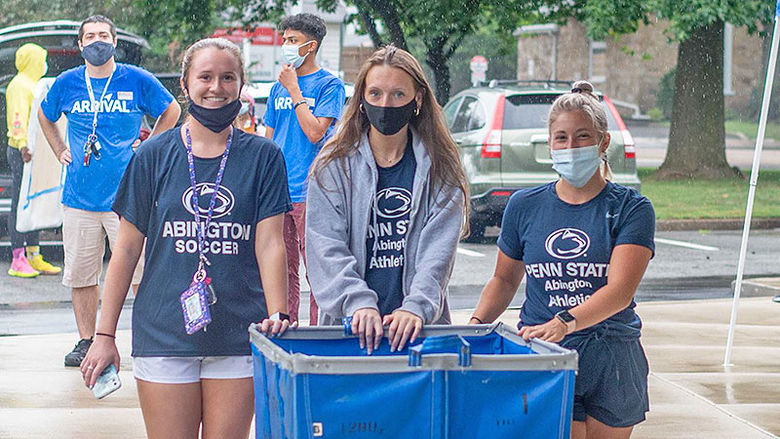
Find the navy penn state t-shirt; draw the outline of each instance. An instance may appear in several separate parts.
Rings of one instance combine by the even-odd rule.
[[[567,204],[556,195],[554,183],[519,191],[512,195],[504,213],[498,245],[504,254],[525,264],[526,296],[521,313],[521,325],[537,325],[550,321],[558,311],[572,308],[589,299],[592,294],[607,283],[607,275],[612,251],[616,245],[635,244],[654,250],[655,217],[651,202],[634,190],[609,182],[595,198],[581,205]],[[599,324],[583,330],[589,332],[605,326],[608,334],[638,337],[642,324],[634,311],[635,305],[633,299],[629,306]]]
[[[401,306],[403,299],[403,274],[405,261],[406,233],[410,219],[413,185],[416,168],[416,162],[412,148],[412,136],[410,131],[403,158],[397,164],[386,168],[378,167],[378,178],[376,190],[376,208],[370,213],[368,233],[366,240],[367,255],[365,280],[370,288],[377,293],[379,311],[382,316],[389,314]]]
[[[147,236],[145,270],[133,307],[133,356],[216,356],[251,355],[247,329],[250,323],[258,322],[268,315],[255,252],[256,224],[266,218],[291,210],[283,158],[279,149],[267,139],[235,130],[222,182],[218,190],[211,223],[205,232],[206,256],[211,264],[207,270],[218,300],[211,306],[212,324],[190,336],[185,333],[180,296],[189,286],[198,264],[197,226],[191,202],[192,194],[186,150],[177,127],[143,142],[131,160],[120,186],[112,209]],[[221,159],[220,155],[213,158],[194,158],[200,215],[207,213]]]

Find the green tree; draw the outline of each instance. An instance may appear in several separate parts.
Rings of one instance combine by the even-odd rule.
[[[744,26],[751,32],[756,32],[761,23],[771,22],[775,3],[765,0],[580,0],[575,5],[575,15],[587,25],[591,37],[602,39],[607,35],[634,32],[640,22],[648,23],[650,15],[669,21],[668,38],[679,43],[674,89],[674,98],[667,155],[657,174],[662,178],[706,178],[711,179],[739,175],[739,171],[729,167],[725,153],[723,77],[723,29],[725,21],[737,26]]]
[[[408,40],[413,39],[421,43],[424,48],[423,60],[433,73],[437,98],[442,104],[448,100],[450,93],[450,70],[448,62],[466,37],[479,29],[492,25],[510,34],[522,20],[534,17],[548,16],[561,8],[541,8],[546,4],[566,3],[561,0],[443,0],[431,1],[407,0],[346,0],[348,4],[354,5],[358,11],[353,18],[371,38],[376,46],[391,42],[404,49],[409,49]],[[173,42],[188,41],[214,27],[214,11],[221,11],[221,18],[236,23],[250,24],[262,21],[279,19],[283,15],[285,6],[296,4],[297,0],[161,0],[152,3],[148,0],[133,0],[143,16],[141,34],[149,39],[156,51],[162,50],[161,44],[154,41]],[[317,4],[322,10],[331,11],[337,6],[339,0],[317,0]]]
[[[90,0],[68,1],[36,0],[2,0],[2,14],[0,14],[0,27],[12,26],[29,22],[63,20],[81,21],[88,16],[98,14],[108,16],[120,27],[125,28],[129,21],[134,21],[135,17],[130,7],[134,0]]]

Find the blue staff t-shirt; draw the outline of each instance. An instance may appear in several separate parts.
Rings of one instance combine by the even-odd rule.
[[[278,81],[273,85],[269,94],[263,124],[273,129],[273,140],[282,150],[286,163],[290,196],[293,203],[305,202],[306,196],[307,179],[310,167],[316,155],[331,135],[334,127],[341,114],[345,98],[344,83],[338,78],[323,69],[313,73],[298,77],[298,84],[302,94],[314,116],[334,118],[322,139],[316,143],[311,143],[302,129],[295,113],[294,104],[288,91]]]
[[[284,161],[279,149],[269,140],[235,129],[233,141],[215,203],[211,224],[206,231],[206,256],[212,264],[206,268],[218,300],[210,308],[213,321],[204,330],[188,336],[185,331],[180,296],[189,286],[198,264],[197,225],[191,203],[192,192],[186,151],[178,127],[143,142],[132,159],[122,180],[113,209],[146,236],[146,265],[133,308],[133,356],[206,356],[251,355],[247,331],[250,323],[260,321],[268,315],[255,252],[256,224],[266,218],[289,211],[291,207],[287,191]],[[221,160],[219,156],[212,158],[194,158],[200,214],[205,217],[214,188],[214,184]]]
[[[610,259],[615,246],[623,244],[637,244],[654,251],[654,213],[651,203],[634,190],[609,182],[595,198],[581,205],[568,204],[557,196],[554,182],[545,185],[516,192],[511,198],[504,213],[498,246],[508,257],[524,262],[526,279],[526,296],[520,316],[522,325],[537,325],[549,321],[557,312],[577,306],[606,284]],[[598,327],[606,327],[609,334],[639,337],[641,322],[634,311],[635,305],[633,299],[629,306],[599,324],[583,330],[588,333]]]
[[[92,156],[87,167],[84,166],[84,147],[87,137],[92,131],[93,111],[85,80],[85,66],[80,66],[69,70],[58,76],[41,104],[41,108],[46,118],[55,123],[64,112],[68,121],[67,137],[72,159],[71,164],[66,167],[66,177],[62,199],[63,204],[70,207],[90,211],[101,212],[110,211],[120,181],[127,165],[133,155],[132,144],[139,136],[142,119],[145,113],[157,118],[164,112],[173,100],[173,96],[152,74],[138,67],[117,63],[108,88],[99,106],[96,131],[101,156],[99,160]],[[107,78],[90,78],[96,103],[100,100],[108,80]]]
[[[403,304],[403,275],[405,260],[406,236],[410,218],[413,185],[416,168],[416,161],[412,148],[412,137],[410,131],[406,148],[402,158],[397,164],[386,168],[378,167],[378,178],[376,190],[376,209],[371,212],[366,243],[367,258],[366,262],[365,279],[369,287],[377,293],[379,311],[382,316],[390,314]]]

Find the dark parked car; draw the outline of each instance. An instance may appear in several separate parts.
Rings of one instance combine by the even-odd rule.
[[[7,85],[16,73],[15,62],[15,52],[21,45],[28,43],[35,43],[47,49],[48,77],[55,77],[64,71],[84,63],[78,48],[78,30],[81,22],[69,21],[44,22],[30,23],[0,29],[0,199],[0,235],[6,235],[7,218],[11,204],[9,187],[11,183],[10,172],[6,159],[5,149],[7,145],[6,112],[5,90]],[[141,61],[142,49],[149,46],[143,38],[117,28],[117,38],[116,61],[138,65]]]
[[[472,238],[482,238],[486,226],[499,226],[509,197],[518,189],[540,185],[558,179],[553,168],[548,144],[547,115],[553,100],[571,89],[571,83],[562,81],[492,81],[488,86],[467,89],[457,94],[445,105],[444,110],[451,133],[459,148],[471,192],[471,211],[470,222]],[[616,108],[606,96],[596,92],[607,114],[611,141],[607,154],[614,182],[639,189],[640,182],[637,176],[634,142]]]

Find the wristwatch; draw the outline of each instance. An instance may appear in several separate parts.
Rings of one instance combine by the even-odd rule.
[[[287,314],[279,312],[277,312],[269,316],[269,320],[280,321],[286,320],[290,321],[290,316]]]
[[[304,99],[299,101],[294,104],[294,110],[296,110],[298,106],[305,104],[307,104],[307,101]]]
[[[570,314],[568,310],[563,310],[555,314],[555,317],[565,324],[567,327],[567,334],[574,332],[576,325],[576,320],[574,316]]]

